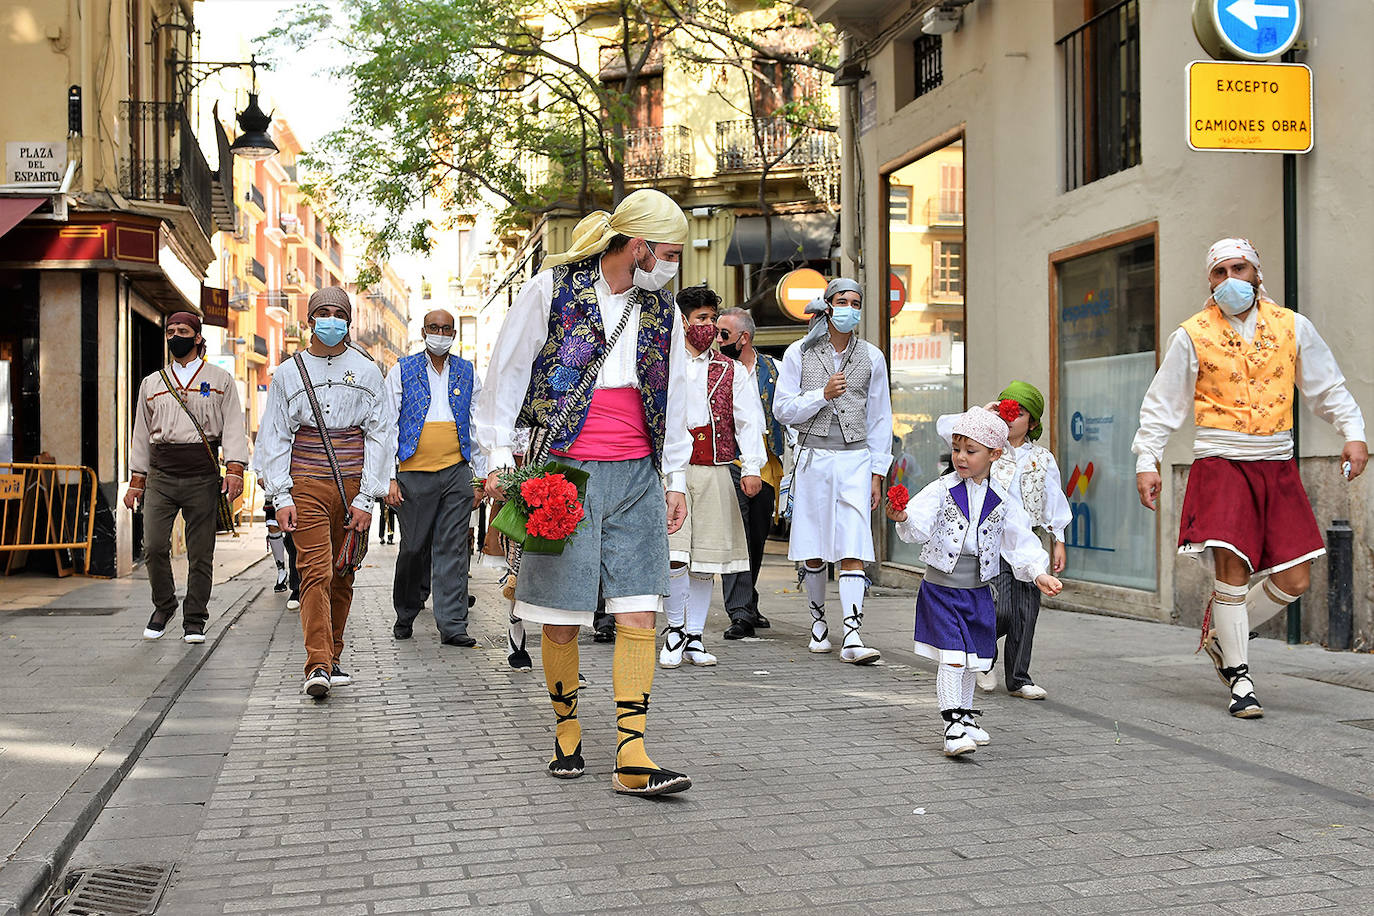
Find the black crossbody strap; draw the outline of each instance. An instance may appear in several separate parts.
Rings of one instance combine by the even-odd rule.
[[[340,495],[342,504],[347,512],[350,503],[346,495],[343,479],[328,430],[326,426],[314,391],[313,384],[307,371],[301,353],[297,352],[293,357],[301,377],[306,395],[329,462],[332,474]]]
[[[174,398],[195,427],[206,448],[213,465],[218,469],[219,461],[202,426],[190,410],[185,400],[181,397],[169,376],[168,371],[165,368],[158,370],[168,391]]]

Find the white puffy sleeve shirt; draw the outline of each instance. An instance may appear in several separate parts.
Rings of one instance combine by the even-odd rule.
[[[1145,395],[1140,412],[1140,426],[1131,448],[1137,456],[1136,473],[1157,471],[1168,438],[1192,417],[1199,362],[1191,337],[1181,326],[1170,335],[1163,360]],[[1365,441],[1365,426],[1359,407],[1345,385],[1345,379],[1331,351],[1307,316],[1294,314],[1297,343],[1296,387],[1315,414],[1335,427],[1345,441]],[[1194,458],[1223,457],[1241,461],[1290,459],[1293,453],[1291,429],[1266,436],[1198,426],[1194,441]],[[1242,320],[1226,315],[1232,327],[1248,341],[1254,338],[1258,311],[1252,308]]]
[[[1018,501],[1008,496],[1001,496],[1007,506],[999,551],[1020,581],[1031,582],[1048,571],[1049,557],[1038,539],[1032,531],[1029,517]],[[946,475],[926,485],[908,504],[906,520],[895,524],[895,530],[901,540],[908,543],[924,543],[930,539],[941,522],[941,509],[945,491],[951,488],[950,476]],[[968,494],[970,518],[979,518],[990,482],[979,484],[969,480],[954,482],[954,486],[964,486]],[[960,553],[977,556],[977,525],[968,525]]]
[[[872,368],[865,406],[866,439],[870,460],[870,472],[885,477],[893,460],[892,449],[893,427],[889,382],[885,358],[876,346],[861,340],[857,344],[868,348]],[[823,388],[801,391],[801,340],[787,347],[780,367],[775,391],[773,409],[774,417],[788,427],[798,427],[813,418],[826,403]],[[843,353],[830,347],[837,372],[842,364]],[[828,342],[822,341],[818,346],[829,347]]]
[[[525,283],[506,316],[490,358],[485,381],[472,413],[478,447],[485,453],[490,471],[513,466],[514,425],[527,393],[534,361],[546,342],[553,289],[552,270],[544,270]],[[669,376],[662,464],[668,490],[685,493],[685,470],[690,460],[691,442],[687,427],[689,388],[684,366],[687,356],[681,318],[674,308],[669,358]],[[608,334],[619,322],[625,308],[634,309],[623,332],[598,372],[595,388],[639,388],[637,364],[638,307],[632,303],[629,293],[615,294],[599,275],[595,287],[602,320]]]
[[[350,346],[339,356],[318,357],[305,352],[304,358],[326,426],[332,430],[359,426],[364,436],[364,467],[359,492],[351,504],[360,511],[371,512],[374,501],[387,495],[395,453],[394,430],[397,422],[384,388],[384,379],[376,363]],[[270,384],[257,438],[256,461],[263,488],[278,509],[292,505],[291,451],[295,433],[302,426],[317,426],[300,374],[293,360],[285,360],[278,367]]]

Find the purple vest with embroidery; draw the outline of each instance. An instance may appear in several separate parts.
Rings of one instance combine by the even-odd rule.
[[[516,426],[546,427],[567,409],[566,421],[551,429],[550,448],[556,451],[568,449],[580,434],[588,414],[595,382],[578,384],[589,367],[605,351],[608,330],[603,324],[594,286],[599,274],[600,255],[553,268],[552,297],[546,343],[535,358],[528,388]],[[654,465],[660,465],[665,433],[670,348],[675,309],[671,292],[632,288],[630,295],[637,301],[640,310],[638,327],[627,326],[621,335],[636,334],[636,366],[642,405],[654,452]]]

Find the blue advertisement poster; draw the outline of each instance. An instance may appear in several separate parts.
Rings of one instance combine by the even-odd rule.
[[[1139,505],[1135,483],[1135,457],[1130,448],[1138,426],[1139,405],[1156,369],[1154,352],[1147,352],[1070,361],[1063,365],[1065,392],[1062,401],[1064,428],[1059,441],[1059,460],[1063,482],[1074,518],[1065,535],[1068,558],[1066,577],[1153,591],[1156,586],[1155,516]]]

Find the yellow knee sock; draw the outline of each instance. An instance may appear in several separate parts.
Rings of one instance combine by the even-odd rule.
[[[649,699],[655,668],[655,629],[632,627],[617,622],[613,667],[613,688],[616,705],[618,740],[615,765],[655,767],[643,747]],[[620,782],[629,788],[642,788],[648,784],[648,775],[620,775]]]
[[[581,730],[577,715],[579,683],[579,651],[576,638],[562,644],[555,642],[544,633],[541,643],[541,653],[546,682],[554,710],[557,717],[556,738],[559,747],[565,756],[576,751],[581,741]]]

